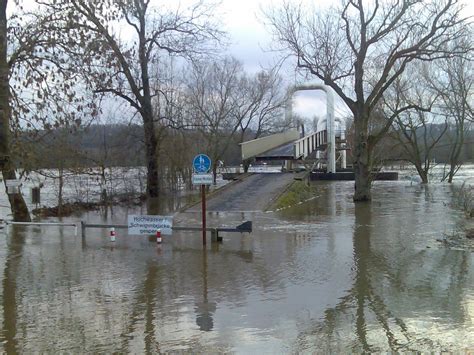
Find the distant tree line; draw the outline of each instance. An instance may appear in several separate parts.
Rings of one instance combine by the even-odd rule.
[[[442,124],[432,124],[419,128],[414,128],[409,134],[411,140],[420,145],[415,147],[409,143],[407,138],[400,137],[403,133],[395,129],[386,136],[383,139],[377,148],[377,156],[381,157],[379,161],[379,165],[388,164],[396,162],[411,164],[416,168],[416,160],[418,159],[422,165],[427,167],[426,174],[436,165],[450,165],[452,157],[452,151],[456,144],[453,140],[457,130],[453,127],[447,127]],[[474,163],[474,131],[470,129],[464,133],[464,141],[460,149],[460,153],[458,157],[458,164]]]
[[[140,167],[145,165],[143,128],[139,125],[111,124],[93,124],[87,127],[76,127],[72,129],[61,127],[38,131],[23,131],[13,140],[22,149],[14,152],[14,160],[17,168],[24,172],[35,171],[39,169],[57,169],[61,167],[68,169],[94,168],[103,165],[107,167]],[[189,183],[192,159],[196,153],[205,150],[206,138],[199,129],[177,130],[169,128],[163,131],[161,159],[159,165],[166,176],[177,175],[172,180],[179,180]],[[243,140],[253,139],[258,133],[250,129],[242,135],[237,136],[223,130],[219,132],[219,136],[215,138],[217,145],[226,145],[227,149],[219,156],[219,160],[229,165],[240,165],[241,157],[239,143]],[[169,187],[170,183],[164,179],[164,186]]]
[[[65,160],[66,167],[71,168],[80,166],[87,167],[96,167],[100,161],[110,167],[134,167],[143,166],[145,162],[143,155],[144,146],[143,141],[143,128],[138,125],[112,124],[93,124],[88,127],[83,127],[72,132],[63,127],[34,133],[26,131],[16,138],[20,140],[23,148],[23,153],[15,157],[18,169],[58,168],[60,160]],[[182,161],[183,165],[190,165],[189,160],[204,146],[205,139],[199,130],[187,130],[180,133],[171,130],[163,139],[163,152],[163,165],[167,167],[171,160]],[[455,128],[439,124],[427,124],[426,129],[430,132],[427,144],[436,142],[430,154],[431,161],[444,164],[449,162],[453,141],[452,137],[456,135]],[[410,161],[410,156],[404,148],[398,137],[399,132],[395,129],[385,137],[380,145],[380,156],[383,156],[382,164],[388,161]],[[228,143],[228,138],[232,132],[222,132],[221,140],[227,142],[229,146],[225,153],[220,157],[228,166],[235,166],[241,164],[241,159],[239,143],[253,138],[257,133],[250,129],[243,137],[234,137]],[[474,163],[474,131],[470,129],[465,132],[460,158],[461,163]],[[425,127],[414,129],[413,133],[417,136],[417,141],[424,141]],[[179,155],[180,150],[191,151],[185,156]],[[351,156],[349,151],[348,157],[350,162]],[[67,136],[67,141],[61,138]]]

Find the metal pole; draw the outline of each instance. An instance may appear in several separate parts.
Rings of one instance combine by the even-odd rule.
[[[201,189],[202,209],[202,238],[203,246],[207,245],[206,244],[206,200],[205,185],[201,185]]]
[[[344,142],[346,138],[345,136],[346,126],[345,120],[341,119],[338,119],[340,126],[341,133],[340,137],[343,143],[341,143],[341,147],[344,149],[341,152],[341,167],[342,169],[346,169],[347,168],[347,164],[346,143]]]
[[[23,222],[7,221],[6,224],[9,225],[23,225],[27,226],[31,225],[40,226],[68,226],[75,227],[78,225],[74,223],[49,222]]]
[[[328,86],[325,86],[324,91],[326,92],[327,100],[327,115],[328,133],[329,137],[328,138],[328,150],[329,156],[327,170],[328,173],[336,173],[336,157],[335,151],[336,153],[335,145],[335,128],[334,105],[334,98],[333,94],[331,90]]]

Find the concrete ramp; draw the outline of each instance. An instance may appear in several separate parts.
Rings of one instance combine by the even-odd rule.
[[[231,184],[231,185],[223,187],[221,191],[217,191],[214,195],[210,196],[207,202],[207,212],[220,212],[231,211],[235,212],[254,211],[264,211],[268,206],[294,179],[294,175],[290,173],[260,173],[253,174],[240,181]],[[190,208],[188,211],[200,211],[202,207],[198,204]]]
[[[275,148],[283,145],[297,140],[300,138],[299,133],[296,129],[292,129],[294,130],[289,130],[282,133],[275,134],[245,142],[241,143],[242,160],[250,159]]]

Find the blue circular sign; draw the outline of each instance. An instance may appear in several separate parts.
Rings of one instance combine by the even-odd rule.
[[[193,160],[193,167],[196,173],[206,173],[210,170],[211,164],[211,160],[207,155],[203,154],[198,154],[200,155],[195,156]]]

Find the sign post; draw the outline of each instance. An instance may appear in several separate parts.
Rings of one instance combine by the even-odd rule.
[[[211,165],[211,159],[207,155],[203,154],[199,154],[193,158],[193,166],[194,172],[192,179],[194,185],[200,185],[201,194],[202,218],[202,240],[204,247],[206,244],[206,193],[205,189],[206,185],[212,184],[212,175],[207,173],[209,172]]]
[[[204,247],[206,244],[206,199],[205,186],[207,185],[202,185],[200,186],[201,192],[201,197],[202,201],[201,205],[202,209],[202,240]]]

